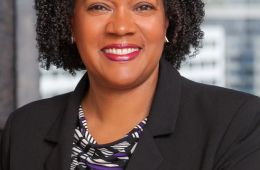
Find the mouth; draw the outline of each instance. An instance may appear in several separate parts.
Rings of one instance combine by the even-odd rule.
[[[121,62],[126,62],[134,59],[139,56],[140,52],[141,52],[142,48],[136,45],[130,44],[111,44],[101,49],[105,57],[112,61]]]

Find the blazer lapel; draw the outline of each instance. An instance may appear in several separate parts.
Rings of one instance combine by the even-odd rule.
[[[49,143],[53,148],[45,163],[45,169],[48,170],[69,170],[69,167],[71,159],[70,159],[72,148],[74,130],[76,122],[77,108],[75,103],[73,102],[68,105],[66,112],[65,110],[65,113],[64,118],[60,118],[59,122],[55,122],[59,124],[54,126],[54,129],[52,129],[48,137],[45,141]]]
[[[53,148],[50,153],[44,165],[46,170],[68,170],[70,169],[71,159],[72,147],[75,127],[76,127],[78,113],[78,109],[80,105],[81,101],[89,86],[88,81],[87,75],[86,73],[77,86],[74,92],[70,94],[68,101],[68,104],[64,107],[66,108],[64,112],[60,113],[58,119],[54,122],[53,126],[45,138],[45,141]]]
[[[146,129],[143,133],[141,138],[129,162],[127,166],[126,170],[156,170],[159,166],[161,163],[163,159],[161,154],[156,144],[152,135],[149,130],[150,129]]]
[[[144,129],[143,133],[139,140],[139,142],[127,166],[126,170],[158,170],[161,163],[163,163],[163,155],[160,150],[155,138],[159,139],[164,137],[168,134],[173,134],[176,123],[179,110],[179,106],[181,93],[181,83],[179,74],[168,62],[161,58],[160,65],[159,77],[155,94],[148,119],[147,124]]]

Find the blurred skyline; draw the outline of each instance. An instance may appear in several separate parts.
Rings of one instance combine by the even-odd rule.
[[[222,51],[222,54],[217,58],[224,61],[218,61],[225,65],[224,67],[214,67],[215,71],[220,68],[224,74],[222,77],[222,82],[225,82],[224,87],[230,88],[258,95],[260,95],[260,84],[259,80],[260,72],[259,68],[260,60],[260,53],[259,49],[260,41],[260,4],[259,0],[207,0],[205,9],[206,13],[205,21],[203,25],[206,29],[204,29],[205,32],[204,46],[197,58],[187,61],[192,63],[198,60],[207,58],[208,59]],[[187,77],[193,78],[187,71],[190,69],[190,73],[194,70],[191,69],[184,66],[183,71]],[[205,73],[210,73],[209,71],[204,69],[208,66],[197,67],[198,72]],[[204,51],[208,51],[210,47],[212,55],[208,53],[204,57]],[[218,84],[210,81],[207,83],[222,86],[222,84]],[[206,28],[215,29],[215,33]],[[194,80],[202,82],[197,77]],[[220,46],[224,45],[224,51]],[[220,36],[211,36],[215,34]],[[209,42],[211,42],[209,46]]]

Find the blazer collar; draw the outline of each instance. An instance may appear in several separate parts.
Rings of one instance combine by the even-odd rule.
[[[45,138],[45,141],[53,146],[54,146],[44,165],[46,170],[69,170],[70,165],[71,161],[72,146],[73,142],[74,132],[77,122],[78,111],[81,101],[85,94],[89,86],[87,74],[85,74],[78,84],[73,92],[69,93],[68,102],[64,104],[65,111],[59,114],[55,121],[54,121],[53,125],[48,132]]]
[[[181,77],[178,72],[178,71],[174,69],[172,65],[167,61],[165,59],[161,59],[160,63],[159,72],[159,77],[156,89],[148,119],[147,125],[151,131],[153,136],[165,135],[173,132],[176,122],[178,114],[180,101],[181,91]]]
[[[135,150],[127,166],[126,170],[141,170],[145,169],[154,170],[158,170],[159,166],[163,161],[163,157],[156,143],[155,136],[159,136],[168,134],[173,133],[177,118],[179,110],[180,99],[181,93],[181,79],[179,74],[168,62],[161,58],[159,70],[159,79],[157,85],[150,112],[148,118],[147,124],[144,129],[143,133]]]
[[[158,148],[157,147],[153,137],[168,134],[173,132],[176,123],[179,107],[181,91],[181,82],[179,73],[166,61],[162,58],[160,62],[159,71],[159,77],[148,120],[141,138],[135,151],[133,156],[129,162],[127,170],[145,169],[154,170],[157,168],[163,159]],[[76,126],[79,105],[85,93],[89,87],[88,77],[86,73],[78,84],[74,91],[70,95],[66,107],[65,112],[59,114],[59,115],[44,140],[55,145],[55,147],[47,160],[45,165],[47,170],[56,169],[68,170],[70,164],[74,130]]]

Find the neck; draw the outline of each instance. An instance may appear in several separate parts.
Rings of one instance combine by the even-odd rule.
[[[112,124],[116,126],[123,126],[126,124],[136,124],[148,116],[149,112],[156,86],[158,77],[158,67],[152,75],[145,81],[139,85],[133,88],[123,89],[118,90],[105,87],[96,82],[90,78],[90,87],[88,93],[82,101],[82,105],[86,116],[88,120],[98,122],[102,124],[106,124],[107,125]]]

